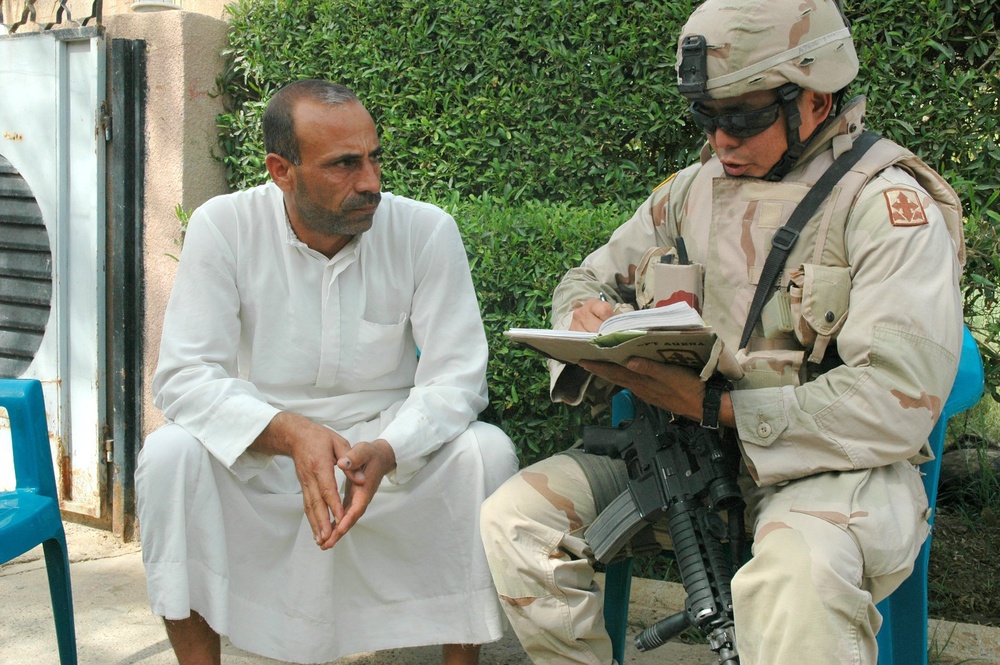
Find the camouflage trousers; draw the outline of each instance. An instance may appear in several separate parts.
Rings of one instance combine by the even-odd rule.
[[[741,483],[754,540],[752,559],[741,567],[732,581],[737,642],[742,665],[876,664],[878,656],[875,635],[883,620],[874,606],[908,577],[919,549],[929,530],[927,502],[918,471],[912,464],[901,462],[891,466],[854,472],[825,473],[773,487],[757,488],[744,473]],[[568,455],[557,455],[519,471],[484,503],[481,523],[487,557],[506,615],[532,662],[547,665],[575,663],[602,665],[612,663],[612,649],[602,616],[602,592],[594,581],[593,554],[582,534],[597,515],[592,492],[581,466]]]

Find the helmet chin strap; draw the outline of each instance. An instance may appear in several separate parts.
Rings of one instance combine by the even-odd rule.
[[[797,102],[801,89],[796,84],[787,83],[776,89],[778,99],[784,110],[788,148],[779,160],[762,178],[768,181],[780,181],[791,171],[798,159],[804,153],[808,140],[804,142],[800,139],[799,128],[801,127],[802,121]]]

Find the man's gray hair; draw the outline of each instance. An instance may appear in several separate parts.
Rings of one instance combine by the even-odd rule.
[[[299,145],[295,134],[292,111],[296,103],[303,98],[313,99],[330,106],[334,106],[359,101],[355,93],[346,86],[317,79],[303,79],[284,86],[270,100],[265,110],[262,121],[264,142],[266,152],[276,154],[296,164],[300,163]]]

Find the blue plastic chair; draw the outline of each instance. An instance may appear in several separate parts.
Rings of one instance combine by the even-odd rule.
[[[880,665],[927,665],[928,627],[927,579],[931,540],[930,535],[921,548],[910,576],[887,598],[876,605],[883,618],[883,624],[877,635]],[[929,439],[936,460],[921,465],[923,481],[931,510],[935,509],[947,422],[953,416],[975,406],[982,396],[984,387],[984,370],[978,346],[967,327],[964,334],[962,351],[956,380]],[[933,511],[929,521],[933,524]]]
[[[896,591],[876,606],[883,618],[883,624],[877,635],[879,665],[927,665],[928,632],[927,573],[930,550],[930,536],[920,550],[911,574]],[[955,382],[938,420],[929,437],[935,459],[920,466],[931,511],[936,507],[937,490],[947,422],[953,416],[974,406],[983,395],[984,369],[978,347],[967,327],[964,331],[962,350]],[[612,640],[613,656],[618,663],[624,663],[624,658],[632,565],[632,558],[627,558],[608,565],[606,570],[604,616],[607,630]],[[614,425],[632,418],[634,413],[630,394],[622,390],[612,400],[612,420]]]
[[[41,383],[33,379],[0,379],[0,406],[6,409],[10,423],[16,484],[14,491],[0,492],[0,563],[4,563],[42,544],[45,558],[61,665],[77,665],[75,629],[66,539],[60,512],[48,436]]]

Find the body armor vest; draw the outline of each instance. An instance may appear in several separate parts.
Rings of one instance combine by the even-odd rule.
[[[734,384],[740,389],[802,384],[836,364],[835,337],[848,313],[851,269],[847,246],[849,235],[855,230],[852,212],[866,186],[881,172],[894,165],[907,171],[940,208],[958,250],[960,263],[965,264],[960,202],[950,185],[912,153],[885,138],[872,147],[841,180],[805,226],[786,263],[776,290],[746,349],[736,354],[745,376]],[[779,182],[726,177],[719,160],[706,154],[707,160],[680,172],[671,184],[664,206],[667,226],[684,238],[691,260],[705,265],[703,317],[720,335],[730,349],[735,351],[774,235],[819,177],[861,132],[860,113],[856,108],[845,113],[824,132],[833,135],[813,143],[827,148],[800,162],[800,166]],[[857,113],[859,122],[849,122],[852,111]]]

